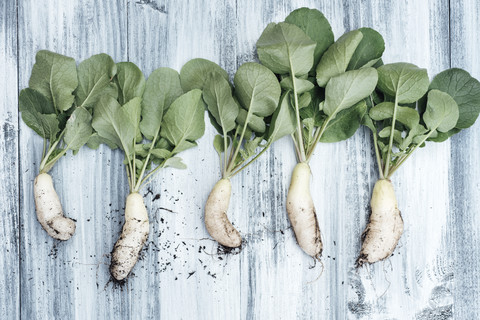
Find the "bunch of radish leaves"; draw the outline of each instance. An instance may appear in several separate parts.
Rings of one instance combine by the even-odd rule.
[[[124,162],[128,178],[131,193],[138,192],[143,186],[149,182],[151,177],[162,168],[171,167],[182,169],[187,167],[176,154],[198,145],[194,142],[204,134],[204,108],[201,98],[202,92],[197,89],[185,92],[182,89],[178,72],[169,68],[160,68],[154,71],[146,81],[140,69],[131,62],[116,63],[117,74],[113,80],[116,88],[116,95],[102,95],[96,104],[94,110],[92,124],[100,140],[113,148],[119,147],[124,153],[125,157]]]
[[[278,80],[270,70],[260,64],[251,62],[243,64],[237,71],[234,78],[232,87],[227,72],[213,62],[203,59],[193,59],[184,65],[180,73],[181,83],[184,90],[203,89],[203,100],[207,106],[210,121],[219,133],[214,139],[214,147],[219,156],[222,174],[222,178],[229,179],[244,169],[253,162],[270,147],[273,142],[284,136],[292,133],[296,129],[293,120],[293,111],[289,106],[288,97],[284,95],[280,98],[281,90]]]
[[[439,73],[430,84],[427,71],[409,63],[394,63],[378,67],[379,80],[377,89],[366,101],[369,106],[368,114],[364,118],[364,124],[372,130],[376,155],[380,177],[389,179],[393,174],[410,156],[419,147],[424,146],[426,141],[442,142],[460,131],[473,125],[480,112],[480,83],[467,72],[461,69],[453,68]]]
[[[270,23],[263,32],[257,43],[257,51],[260,62],[278,75],[286,101],[294,113],[295,131],[292,135],[296,150],[298,162],[309,162],[317,142],[337,142],[351,137],[359,127],[367,108],[364,98],[370,95],[377,83],[377,72],[373,67],[380,64],[385,42],[379,33],[369,28],[363,28],[346,33],[335,42],[333,34],[329,23],[322,13],[314,9],[302,8],[294,11],[281,24]]]
[[[43,147],[42,160],[39,169],[41,173],[47,173],[62,156],[70,149],[76,154],[80,148],[87,143],[95,143],[96,137],[93,133],[92,124],[92,109],[100,95],[109,94],[116,95],[115,85],[111,82],[116,72],[116,66],[112,59],[106,54],[95,55],[77,65],[74,59],[42,49],[37,53],[35,62],[29,82],[29,87],[21,91],[19,97],[19,108],[22,114],[23,121],[38,134],[43,138]]]

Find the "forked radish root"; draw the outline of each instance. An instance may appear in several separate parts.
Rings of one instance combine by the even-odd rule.
[[[317,259],[320,259],[323,247],[320,230],[313,201],[310,192],[310,179],[311,173],[309,165],[303,162],[297,164],[293,171],[290,185],[287,197],[287,212],[299,246],[309,255]]]
[[[134,266],[138,259],[141,250],[148,237],[149,231],[149,220],[147,211],[142,196],[138,193],[132,193],[127,197],[125,211],[125,221],[120,238],[117,241],[112,252],[110,271],[113,277],[117,280],[122,280],[126,278]]]
[[[226,214],[229,204],[231,193],[231,182],[227,179],[221,179],[216,183],[207,200],[205,207],[205,223],[207,230],[212,237],[221,244],[225,246],[234,248],[240,246],[242,242],[241,234],[233,227]]]
[[[34,185],[34,196],[36,207],[37,219],[48,234],[52,237],[59,240],[67,240],[75,233],[75,221],[64,216],[60,200],[54,188],[52,179],[50,175],[46,173],[41,173],[35,178]]]
[[[357,260],[357,266],[360,267],[367,262],[371,264],[389,257],[393,252],[403,232],[404,226],[400,211],[397,206],[397,202],[392,183],[386,179],[380,179],[375,184],[371,200],[371,206],[372,212],[370,217],[370,221],[362,235],[363,243],[359,258]]]

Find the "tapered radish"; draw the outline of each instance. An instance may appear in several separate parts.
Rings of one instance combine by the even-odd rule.
[[[182,69],[180,75],[182,87],[187,88],[203,89],[202,96],[208,110],[211,122],[217,130],[219,134],[214,137],[213,145],[219,156],[222,179],[218,181],[212,190],[205,205],[205,220],[206,228],[210,235],[222,245],[229,247],[239,247],[242,243],[241,235],[233,226],[228,219],[227,214],[231,193],[231,186],[230,179],[246,168],[262,155],[271,145],[274,141],[293,132],[294,126],[291,108],[288,104],[288,95],[284,97],[279,105],[281,88],[275,74],[267,68],[257,63],[246,63],[239,67],[235,75],[233,86],[229,81],[228,73],[215,63],[204,59],[192,59]]]
[[[39,174],[34,181],[34,193],[38,221],[51,237],[61,240],[67,240],[75,233],[75,222],[68,218],[64,217],[62,207],[51,178],[48,173],[61,158],[70,150],[75,154],[89,141],[93,133],[91,122],[92,118],[90,109],[96,98],[105,88],[110,86],[114,63],[110,57],[104,54],[94,56],[84,61],[77,66],[74,59],[50,51],[42,50],[37,52],[29,83],[29,87],[22,90],[19,96],[19,107],[24,123],[32,129],[43,138],[43,150],[39,168]],[[91,64],[95,64],[95,68],[91,68]],[[101,69],[96,67],[102,65]]]
[[[48,234],[52,237],[59,240],[67,240],[74,234],[76,226],[74,221],[64,216],[60,200],[54,188],[52,179],[50,175],[46,173],[41,173],[35,178],[34,185],[34,196],[36,207],[37,219]]]
[[[125,213],[125,223],[121,234],[112,251],[110,270],[111,276],[117,280],[125,280],[136,264],[140,253],[148,237],[149,231],[149,221],[146,207],[139,192],[147,184],[152,181],[152,177],[162,169],[168,167],[183,169],[187,167],[176,154],[198,145],[194,142],[204,134],[204,109],[200,90],[193,90],[183,93],[178,72],[168,68],[160,68],[154,71],[146,81],[140,69],[131,62],[123,62],[116,65],[118,73],[116,80],[119,94],[114,97],[110,95],[103,95],[94,108],[92,125],[103,142],[112,147],[117,147],[124,151],[125,165],[130,193],[126,200]]]
[[[308,163],[298,163],[293,170],[291,181],[287,197],[287,212],[299,246],[309,255],[315,258],[320,259],[323,247],[320,230],[313,201],[310,192],[310,181],[311,171]]]
[[[350,138],[359,127],[368,105],[363,101],[375,89],[378,78],[377,71],[370,66],[380,60],[384,50],[384,42],[382,36],[373,29],[365,28],[350,31],[342,36],[335,42],[331,26],[323,14],[316,9],[300,8],[290,13],[284,22],[268,24],[257,42],[258,59],[280,77],[283,94],[289,97],[288,102],[295,125],[295,131],[292,135],[298,163],[293,173],[287,200],[287,210],[298,244],[309,255],[319,259],[322,252],[321,236],[309,188],[310,170],[308,165],[318,142],[337,142]]]
[[[387,258],[391,256],[404,230],[404,226],[400,211],[397,206],[397,202],[392,184],[389,180],[381,179],[376,182],[371,199],[371,208],[372,212],[370,217],[370,221],[363,233],[363,242],[361,251],[356,264],[361,267],[365,262],[373,263]]]
[[[212,237],[221,244],[227,247],[239,247],[242,242],[241,234],[233,227],[226,214],[228,209],[231,195],[231,183],[229,179],[221,179],[216,183],[207,200],[205,207],[205,223],[207,230]]]
[[[125,222],[123,226],[122,232],[113,249],[110,268],[110,272],[115,279],[120,281],[126,278],[134,266],[138,259],[141,250],[148,237],[149,231],[149,220],[147,211],[142,196],[138,193],[132,193],[127,197],[125,211]]]

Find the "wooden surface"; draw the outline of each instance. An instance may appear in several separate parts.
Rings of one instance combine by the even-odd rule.
[[[160,173],[144,193],[151,220],[151,234],[133,274],[122,288],[109,282],[109,254],[122,227],[124,202],[128,190],[120,152],[103,147],[96,151],[85,148],[76,156],[68,155],[59,161],[51,172],[66,214],[78,221],[76,235],[67,242],[58,242],[48,237],[36,220],[32,186],[41,154],[41,139],[19,120],[17,98],[19,90],[27,86],[36,50],[49,49],[81,60],[100,52],[108,53],[117,61],[131,60],[147,74],[161,66],[169,66],[179,70],[186,61],[195,57],[208,58],[218,63],[232,74],[240,64],[255,59],[255,43],[267,22],[282,21],[291,10],[303,6],[319,8],[330,21],[337,38],[345,31],[363,26],[373,27],[383,34],[386,41],[385,62],[406,61],[428,68],[430,76],[451,66],[466,68],[475,77],[480,78],[480,5],[476,0],[382,1],[308,1],[200,0],[196,1],[80,0],[0,0],[0,169],[0,207],[2,211],[0,222],[0,319],[390,319],[480,319],[480,123],[445,142],[421,149],[394,175],[394,185],[405,222],[405,232],[394,255],[387,261],[359,270],[353,268],[360,245],[360,236],[367,222],[370,193],[377,176],[369,133],[362,129],[353,138],[340,143],[319,145],[311,162],[313,174],[312,191],[325,246],[322,266],[304,254],[296,244],[285,211],[286,192],[295,160],[292,143],[288,138],[279,141],[251,167],[232,180],[233,192],[229,215],[247,241],[243,249],[225,253],[208,236],[203,223],[203,206],[211,188],[219,177],[218,161],[212,146],[214,129],[209,125],[198,147],[181,154],[189,168],[183,171],[168,169]]]

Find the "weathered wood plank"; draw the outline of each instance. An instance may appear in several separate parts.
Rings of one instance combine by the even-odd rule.
[[[452,214],[449,207],[448,168],[449,164],[450,142],[439,144],[429,143],[426,148],[420,150],[394,175],[393,180],[399,205],[405,224],[405,231],[393,256],[388,260],[360,270],[353,270],[354,260],[360,249],[360,235],[368,221],[370,196],[373,185],[378,176],[371,145],[371,136],[365,129],[364,136],[347,142],[349,153],[357,167],[344,177],[339,177],[349,182],[343,198],[348,200],[337,212],[346,214],[344,225],[340,223],[337,230],[338,241],[345,244],[337,256],[343,259],[346,255],[350,259],[348,307],[348,316],[364,319],[400,318],[405,319],[427,319],[433,315],[445,320],[451,316],[453,298],[450,292],[453,286],[452,271],[453,261],[449,255],[449,248],[455,244],[447,231],[450,226],[448,222]],[[371,1],[366,5],[349,3],[344,9],[349,12],[347,24],[351,27],[370,26],[379,31],[386,41],[385,63],[404,61],[413,63],[428,69],[430,77],[449,66],[448,19],[448,1],[435,0],[420,2],[395,2]]]
[[[219,253],[217,244],[209,239],[203,223],[203,207],[211,188],[219,177],[218,161],[212,146],[214,131],[207,119],[207,130],[198,147],[181,154],[189,168],[184,171],[167,169],[158,175],[144,193],[151,220],[151,233],[141,261],[124,287],[118,288],[109,283],[109,253],[121,229],[124,203],[128,190],[120,152],[101,147],[99,151],[84,149],[75,157],[68,155],[53,169],[52,174],[67,215],[77,220],[77,233],[69,242],[56,243],[42,230],[35,217],[32,190],[41,152],[41,140],[24,124],[20,124],[20,200],[21,312],[25,319],[45,318],[220,319],[341,319],[348,318],[371,319],[446,319],[452,316],[454,302],[457,319],[473,319],[479,317],[478,302],[480,265],[477,261],[479,242],[478,201],[474,198],[479,192],[478,150],[469,147],[479,145],[478,125],[454,138],[453,143],[431,144],[417,152],[395,176],[394,182],[405,223],[405,233],[395,254],[390,260],[356,272],[353,266],[360,247],[360,235],[367,222],[370,193],[377,176],[369,133],[364,129],[346,142],[319,145],[311,162],[313,174],[312,190],[324,241],[324,272],[316,281],[323,268],[303,253],[296,243],[285,210],[285,198],[295,158],[291,141],[287,138],[280,141],[256,163],[232,180],[233,192],[229,215],[246,239],[244,248],[231,254]],[[147,76],[157,67],[168,66],[179,70],[188,59],[202,57],[215,61],[232,74],[240,64],[255,59],[255,43],[267,22],[282,21],[292,9],[303,6],[317,7],[329,18],[337,39],[344,31],[369,25],[381,32],[386,40],[385,62],[406,61],[428,68],[432,75],[450,66],[449,47],[451,43],[453,64],[469,69],[479,77],[477,29],[474,18],[480,7],[471,1],[452,7],[452,41],[448,39],[449,1],[397,2],[372,1],[368,2],[265,1],[142,1],[130,0],[97,2],[90,0],[72,2],[20,0],[19,5],[19,81],[21,89],[27,85],[36,50],[45,48],[82,59],[99,52],[110,53],[116,61],[129,60],[138,64]],[[16,96],[9,85],[5,106],[14,113],[1,119],[13,126],[13,141],[1,139],[0,154],[16,155]],[[0,298],[1,317],[20,307],[14,278],[9,274],[2,278],[14,294]],[[10,237],[9,250],[16,250],[17,218],[11,216],[0,225],[0,237]],[[17,213],[14,186],[1,192],[1,203]],[[16,73],[16,57],[3,53],[7,57],[6,74],[0,81],[11,81]],[[16,175],[17,166],[5,168],[10,175]],[[15,33],[6,18],[7,25],[5,34]],[[0,267],[11,257],[0,257]],[[7,2],[10,12],[16,7]]]
[[[1,1],[0,6],[0,96],[0,176],[2,180],[0,187],[0,205],[1,209],[0,228],[0,270],[4,270],[0,276],[0,319],[19,319],[20,315],[19,290],[20,277],[19,268],[19,225],[18,194],[19,190],[18,177],[18,114],[17,107],[18,103],[17,56],[17,16],[16,1]]]
[[[151,194],[144,191],[151,221],[151,230],[144,258],[135,268],[135,277],[128,281],[141,303],[132,306],[132,314],[139,319],[152,318],[203,319],[239,319],[241,305],[239,256],[216,255],[217,244],[210,240],[203,223],[203,207],[210,190],[220,176],[217,158],[212,145],[214,130],[206,118],[207,123],[205,136],[199,141],[199,146],[180,154],[188,166],[188,170],[162,170],[149,187]],[[132,0],[129,4],[129,59],[138,65],[147,75],[160,66],[168,66],[179,71],[185,62],[193,58],[200,57],[212,60],[231,72],[236,68],[236,14],[235,1],[197,1],[193,2],[161,1],[142,3]],[[231,217],[236,222],[242,219],[241,211]]]
[[[480,219],[480,185],[478,181],[480,181],[480,126],[478,119],[476,124],[471,128],[463,131],[452,138],[452,153],[450,171],[450,183],[451,205],[453,213],[451,220],[451,232],[455,238],[455,245],[453,250],[453,256],[455,260],[454,270],[455,280],[454,309],[456,319],[476,319],[480,318]],[[473,77],[480,78],[480,44],[478,35],[480,31],[478,20],[480,13],[480,4],[476,1],[450,1],[450,25],[451,66],[462,68],[470,72]]]
[[[118,226],[122,220],[118,212],[124,205],[123,191],[127,189],[126,179],[117,173],[123,171],[121,155],[103,147],[96,151],[85,148],[75,157],[69,154],[58,162],[51,172],[66,215],[77,220],[77,232],[70,241],[58,243],[49,237],[36,220],[32,187],[34,177],[37,173],[41,154],[41,139],[22,123],[20,127],[20,153],[21,191],[20,195],[21,229],[21,292],[22,317],[26,319],[64,319],[129,318],[133,297],[119,290],[103,289],[108,280],[107,264],[109,260],[106,256],[110,251],[117,235]],[[106,1],[100,2],[92,0],[68,1],[40,1],[24,0],[19,2],[19,58],[21,63],[19,70],[20,88],[27,86],[36,51],[42,49],[49,49],[81,60],[100,52],[109,53],[116,61],[127,60],[126,17],[126,1]],[[112,304],[113,296],[121,296],[116,301],[122,303]]]

